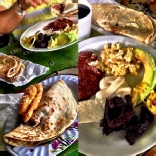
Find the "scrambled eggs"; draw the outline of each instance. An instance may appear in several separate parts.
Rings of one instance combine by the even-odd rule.
[[[121,45],[119,44],[112,44],[110,48],[108,44],[107,43],[104,47],[104,51],[103,49],[100,53],[101,60],[99,61],[95,61],[91,62],[91,65],[95,66],[102,71],[115,76],[124,76],[128,72],[132,75],[136,75],[139,73],[137,72],[141,65],[141,62],[134,57],[133,54],[133,48],[127,47],[121,47]]]

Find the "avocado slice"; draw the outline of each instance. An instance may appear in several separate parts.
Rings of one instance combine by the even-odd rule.
[[[56,40],[57,45],[61,45],[68,44],[70,40],[68,36],[65,34],[59,34],[61,35],[57,35],[55,38],[55,42]]]
[[[133,103],[135,106],[141,103],[149,94],[151,90],[155,87],[156,81],[156,67],[155,62],[153,58],[150,54],[146,52],[141,49],[136,48],[135,50],[134,48],[134,56],[143,64],[144,68],[145,72],[144,70],[144,75],[142,81],[143,82],[141,82],[133,88],[132,95]]]

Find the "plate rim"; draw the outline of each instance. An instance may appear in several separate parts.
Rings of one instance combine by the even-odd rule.
[[[116,40],[122,40],[126,41],[129,45],[131,45],[130,42],[133,44],[135,44],[135,45],[136,46],[132,45],[133,47],[137,47],[136,44],[140,46],[143,48],[140,48],[146,51],[149,51],[147,50],[148,48],[150,52],[150,54],[152,50],[152,56],[154,57],[153,55],[156,55],[156,49],[155,49],[149,45],[145,44],[134,39],[133,38],[121,35],[110,34],[108,35],[102,35],[94,37],[89,38],[78,43],[78,53],[82,51],[83,51],[84,48],[82,48],[88,45],[86,44],[91,44],[89,43],[94,42],[93,44],[97,42],[101,42],[101,43],[106,40],[110,40],[111,38],[111,41]],[[156,62],[156,58],[154,58],[155,60]],[[118,41],[117,43],[119,43]]]

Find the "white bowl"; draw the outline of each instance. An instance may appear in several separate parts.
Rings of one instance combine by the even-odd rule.
[[[85,40],[86,39],[90,37],[91,28],[91,24],[92,12],[92,7],[90,3],[86,0],[79,0],[79,4],[83,4],[89,7],[90,9],[90,11],[88,15],[81,19],[80,18],[78,22],[79,28],[79,41]]]

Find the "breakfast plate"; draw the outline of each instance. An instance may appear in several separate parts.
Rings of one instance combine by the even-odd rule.
[[[50,23],[60,19],[68,19],[72,21],[73,21],[74,24],[77,24],[78,22],[78,18],[77,16],[73,16],[71,17],[64,17],[60,18],[60,17],[48,19],[44,21],[39,22],[29,28],[21,35],[20,39],[20,43],[23,48],[28,50],[31,51],[42,52],[46,52],[53,51],[65,48],[77,42],[77,40],[75,40],[71,42],[70,42],[67,44],[58,45],[51,48],[52,47],[48,48],[49,47],[45,48],[37,48],[33,46],[31,47],[32,46],[27,46],[23,40],[26,38],[31,37],[29,36],[33,36],[40,31],[44,33],[42,34],[46,33],[43,31],[43,28],[49,24]],[[49,33],[48,31],[47,33]]]
[[[111,156],[134,156],[139,153],[141,153],[147,150],[153,146],[154,144],[155,146],[156,135],[155,131],[156,127],[154,123],[151,124],[148,128],[136,141],[134,145],[129,145],[125,139],[125,132],[123,131],[114,132],[107,136],[102,134],[102,129],[99,124],[100,124],[100,120],[99,123],[91,123],[79,124],[79,151],[84,154],[88,156],[92,156],[94,155],[98,156],[105,155],[105,154]],[[105,44],[109,44],[118,43],[122,46],[127,47],[141,48],[143,50],[151,54],[151,55],[154,59],[156,62],[156,50],[148,46],[128,37],[119,36],[113,35],[107,35],[109,36],[104,36],[94,37],[86,40],[79,43],[79,52],[95,52],[99,56],[99,52],[103,49]],[[143,70],[140,75],[135,77],[135,79],[131,77],[127,78],[127,83],[131,85],[131,86],[135,86],[137,84],[141,81],[143,74]],[[139,106],[135,108],[139,108]]]
[[[73,142],[77,140],[78,136],[78,121],[79,120],[75,119],[74,123],[66,129],[66,131],[59,136],[53,140],[51,141],[37,146],[31,147],[18,146],[16,147],[8,145],[7,146],[8,151],[13,155],[16,156],[21,156],[25,155],[30,156],[40,156],[38,155],[45,156],[54,156],[60,153],[70,146]],[[58,75],[60,76],[56,76],[43,81],[40,83],[44,86],[50,86],[60,79],[64,81],[71,90],[75,99],[77,99],[77,92],[78,78],[77,76],[67,75]],[[5,134],[9,132],[14,128],[17,123],[16,122],[17,117],[18,105],[15,105],[15,106],[12,112],[6,122],[6,124],[4,132]]]

